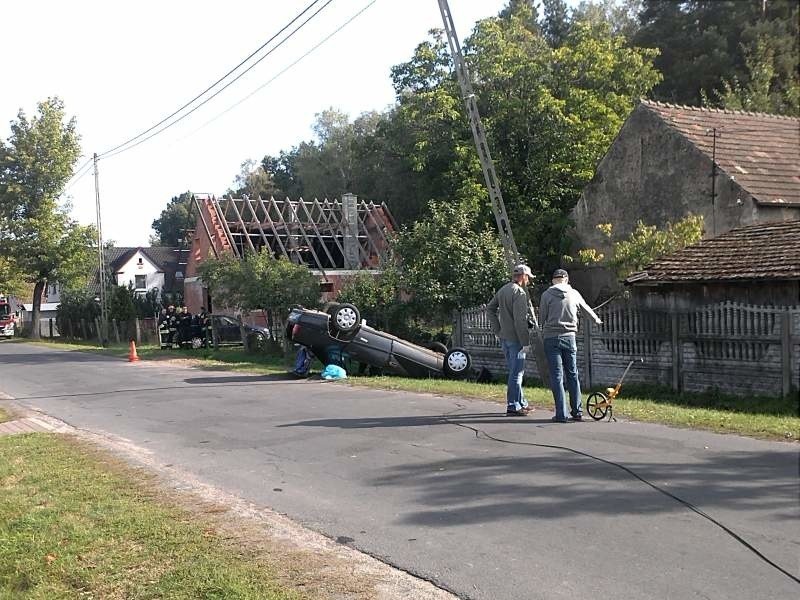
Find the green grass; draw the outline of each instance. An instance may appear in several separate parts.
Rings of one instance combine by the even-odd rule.
[[[159,346],[151,345],[137,346],[137,354],[141,360],[154,360],[185,359],[205,368],[222,368],[233,371],[265,374],[286,373],[288,364],[285,358],[271,353],[245,353],[241,347],[222,347],[218,350],[208,349],[200,349],[196,350],[184,349],[162,350]],[[129,350],[128,345],[103,347],[95,342],[65,342],[53,340],[41,340],[37,341],[23,340],[30,343],[57,347],[63,349],[77,351],[86,351],[124,358],[128,356]]]
[[[797,441],[800,437],[800,419],[796,400],[759,397],[738,397],[719,394],[679,394],[667,389],[641,386],[624,386],[619,397],[614,402],[615,414],[634,420],[738,434],[754,437]],[[352,385],[489,400],[505,404],[505,383],[481,384],[466,382],[428,379],[424,380],[393,377],[353,377],[348,380]],[[542,387],[525,387],[525,395],[531,405],[553,412],[553,402],[550,390]]]
[[[47,434],[31,434],[0,437],[0,598],[59,599],[88,598],[119,599],[183,598],[288,600],[301,597],[276,583],[276,579],[269,566],[240,546],[222,538],[200,517],[159,500],[156,490],[142,478],[92,448],[74,440]]]
[[[764,438],[797,441],[800,437],[800,420],[797,401],[789,398],[739,397],[715,393],[697,394],[678,394],[669,389],[652,386],[638,386],[632,384],[623,386],[620,397],[614,401],[615,414],[635,420]],[[215,352],[211,350],[160,350],[156,347],[144,347],[138,352],[143,359],[183,358],[194,359],[199,366],[257,373],[285,373],[288,364],[285,359],[273,356],[246,354],[239,348],[225,348]],[[415,379],[383,376],[379,377],[352,377],[347,381],[353,385],[421,393],[428,393],[494,401],[505,403],[505,383],[486,384],[436,379]],[[553,401],[549,389],[538,386],[528,386],[525,392],[530,403],[540,408],[553,411]],[[121,356],[127,356],[127,348],[104,349],[96,345],[56,343],[60,347],[109,353]]]

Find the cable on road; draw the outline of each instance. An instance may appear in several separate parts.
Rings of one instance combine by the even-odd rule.
[[[719,528],[729,535],[769,565],[799,584],[800,579],[770,559],[742,537],[720,522],[706,513],[695,505],[651,482],[628,467],[610,460],[599,457],[583,451],[564,446],[531,442],[508,440],[496,437],[478,428],[453,421],[449,417],[455,413],[451,412],[441,416],[448,423],[474,432],[477,439],[483,439],[506,444],[544,448],[565,451],[594,460],[619,469],[660,493],[679,503]]]

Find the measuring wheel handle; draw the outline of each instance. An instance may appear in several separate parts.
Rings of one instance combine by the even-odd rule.
[[[608,413],[610,406],[608,402],[608,398],[601,392],[595,392],[590,394],[586,402],[586,409],[591,418],[598,421],[604,418]]]

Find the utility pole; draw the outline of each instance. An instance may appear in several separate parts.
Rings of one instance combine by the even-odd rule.
[[[492,209],[497,225],[509,271],[521,261],[514,238],[494,166],[479,113],[476,97],[472,88],[470,76],[464,59],[447,0],[438,0],[440,10],[457,77],[467,112],[474,140],[488,190]],[[544,350],[542,334],[532,304],[529,299],[529,317],[533,325],[530,340],[540,377],[545,385],[549,386],[549,369]]]
[[[108,321],[107,316],[106,297],[106,279],[104,255],[101,215],[98,169],[98,157],[96,152],[93,156],[96,203],[97,236],[98,250],[100,288],[99,293],[101,313],[101,317],[100,322],[102,331],[98,332],[98,336],[101,340],[103,346],[107,346],[107,325]]]

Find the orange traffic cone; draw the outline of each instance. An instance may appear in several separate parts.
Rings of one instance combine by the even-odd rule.
[[[130,362],[135,362],[140,361],[136,350],[135,341],[131,338],[130,344],[128,360]]]

